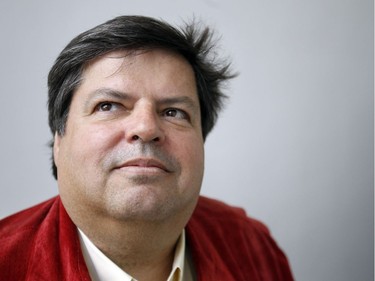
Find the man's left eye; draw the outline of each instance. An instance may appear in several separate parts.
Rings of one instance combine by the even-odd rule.
[[[189,119],[188,116],[188,114],[182,110],[171,108],[173,109],[168,109],[164,111],[164,115],[167,117],[171,117],[181,119]]]

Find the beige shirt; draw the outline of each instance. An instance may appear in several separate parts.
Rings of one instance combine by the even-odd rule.
[[[137,280],[125,272],[100,251],[80,229],[78,229],[83,254],[91,279],[94,281],[104,281],[108,280],[115,281],[137,281]],[[183,231],[177,242],[172,269],[167,281],[193,281],[192,273],[186,252],[185,230]]]

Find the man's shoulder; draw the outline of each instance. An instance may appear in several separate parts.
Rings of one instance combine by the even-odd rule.
[[[55,280],[58,275],[60,280],[79,280],[74,276],[79,276],[81,280],[89,280],[87,271],[79,244],[79,239],[76,231],[76,227],[70,219],[63,206],[59,195],[49,200],[0,220],[0,243],[1,247],[0,264],[0,280]]]
[[[256,219],[249,217],[242,208],[232,206],[220,201],[204,197],[200,197],[196,208],[187,226],[187,237],[189,244],[189,248],[192,254],[195,264],[198,276],[206,276],[208,272],[218,280],[293,280],[286,256],[284,254],[272,237],[267,227],[261,222]]]
[[[0,240],[7,239],[7,237],[12,237],[17,236],[21,234],[27,235],[28,232],[32,232],[39,227],[42,222],[50,212],[51,208],[57,204],[59,200],[59,197],[55,197],[48,200],[23,210],[4,218],[0,220]]]

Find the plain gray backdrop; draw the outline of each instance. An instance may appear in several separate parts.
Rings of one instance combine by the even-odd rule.
[[[226,88],[230,100],[215,129],[206,142],[206,169],[202,193],[246,209],[249,215],[265,222],[290,261],[296,280],[313,281],[334,281],[373,280],[374,251],[373,188],[374,179],[373,150],[374,128],[373,124],[374,56],[373,2],[368,0],[249,0],[129,1],[125,0],[79,1],[4,0],[0,2],[0,102],[1,108],[0,137],[0,218],[57,195],[57,186],[50,173],[50,151],[47,144],[51,137],[47,123],[47,74],[59,52],[77,34],[118,15],[139,14],[161,18],[177,25],[194,17],[213,27],[221,38],[219,54],[233,58],[233,68],[241,74]]]

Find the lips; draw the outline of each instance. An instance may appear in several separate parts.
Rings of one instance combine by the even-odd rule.
[[[149,169],[154,169],[156,168],[164,171],[168,173],[172,172],[172,170],[165,165],[165,164],[158,160],[149,158],[136,158],[138,159],[133,159],[129,160],[122,164],[116,167],[116,169],[129,168],[136,168],[138,167],[144,169],[151,168]]]

